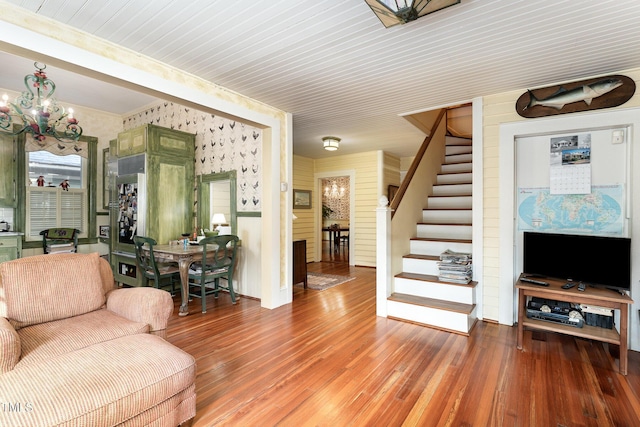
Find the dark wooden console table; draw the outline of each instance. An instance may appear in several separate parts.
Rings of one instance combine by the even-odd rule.
[[[307,275],[306,244],[306,240],[298,240],[293,242],[293,285],[302,282],[304,283],[304,288],[307,289]]]
[[[554,332],[608,343],[619,346],[620,351],[619,360],[619,370],[622,375],[627,375],[628,326],[629,306],[634,302],[628,295],[624,295],[608,289],[588,287],[583,291],[579,291],[577,286],[567,290],[561,288],[566,280],[546,279],[540,279],[550,284],[548,287],[536,285],[518,280],[515,285],[519,292],[518,313],[517,349],[522,350],[524,328]],[[581,328],[534,319],[526,317],[527,297],[536,297],[579,304],[589,304],[597,306],[620,310],[620,334],[615,328],[611,329],[585,325]]]

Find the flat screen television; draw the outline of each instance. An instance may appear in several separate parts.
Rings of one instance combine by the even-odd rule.
[[[627,238],[595,236],[528,232],[524,232],[523,241],[523,273],[530,276],[534,276],[579,281],[591,286],[609,288],[617,290],[630,290],[631,282],[631,239]]]

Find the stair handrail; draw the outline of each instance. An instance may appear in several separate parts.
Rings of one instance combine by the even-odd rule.
[[[430,130],[429,135],[424,139],[409,168],[406,175],[394,197],[390,202],[391,215],[392,219],[403,197],[406,192],[417,169],[435,133],[441,122],[446,115],[447,110],[443,107],[440,111]]]

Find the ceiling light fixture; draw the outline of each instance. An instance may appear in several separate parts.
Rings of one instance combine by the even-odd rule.
[[[335,151],[339,148],[339,144],[341,140],[342,139],[335,137],[331,136],[327,136],[322,138],[323,142],[323,146],[325,150],[331,151]]]
[[[82,128],[78,125],[78,121],[73,116],[73,111],[70,107],[67,112],[64,107],[60,106],[52,96],[56,87],[54,82],[47,78],[45,71],[46,65],[35,62],[36,71],[24,77],[24,83],[27,90],[23,91],[16,99],[14,103],[8,102],[8,97],[5,93],[0,101],[0,131],[15,135],[25,132],[32,134],[37,141],[44,141],[48,135],[62,142],[76,142],[82,134]],[[22,121],[22,127],[16,131],[12,130],[14,122]]]
[[[365,0],[375,14],[386,28],[400,24],[403,24],[417,19],[426,15],[456,4],[460,3],[460,0]]]

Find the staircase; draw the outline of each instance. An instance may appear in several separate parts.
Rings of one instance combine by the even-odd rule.
[[[417,224],[416,237],[412,238],[410,244],[410,254],[403,257],[403,272],[394,277],[394,291],[387,301],[387,316],[458,333],[468,335],[476,321],[476,281],[463,285],[438,281],[438,263],[440,254],[448,249],[458,252],[472,253],[472,141],[468,139],[447,137],[445,160],[423,213],[422,222]]]

